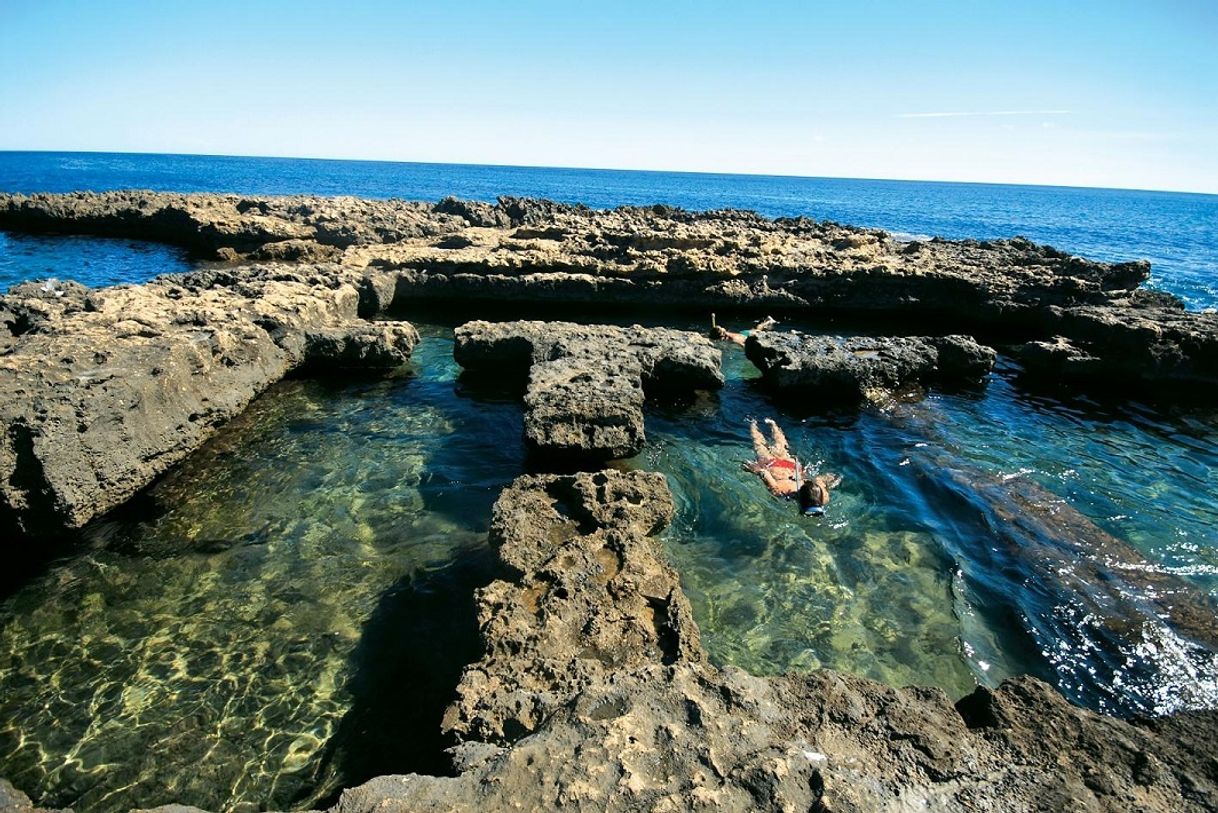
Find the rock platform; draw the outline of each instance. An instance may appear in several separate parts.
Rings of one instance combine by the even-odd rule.
[[[884,321],[900,333],[931,320],[942,333],[990,333],[1017,344],[1048,342],[1062,351],[1032,345],[1024,355],[1031,367],[1091,387],[1161,391],[1166,386],[1218,395],[1218,314],[1187,312],[1177,298],[1143,288],[1151,269],[1145,261],[1102,264],[1021,239],[901,241],[886,232],[800,218],[769,219],[750,212],[728,210],[696,213],[664,206],[595,210],[540,200],[501,197],[496,204],[448,199],[435,203],[306,196],[272,197],[124,191],[59,195],[0,195],[0,229],[99,234],[156,240],[185,246],[203,257],[234,263],[270,261],[337,265],[340,277],[360,290],[362,316],[421,301],[569,306],[776,310],[811,317],[843,315]]]
[[[997,352],[967,336],[917,337],[851,337],[808,335],[794,331],[767,330],[753,333],[746,339],[745,350],[748,357],[761,371],[764,382],[775,390],[812,396],[820,400],[854,402],[883,400],[914,385],[963,385],[978,383],[993,369]]]
[[[694,333],[663,328],[624,327],[539,321],[493,322],[477,321],[464,324],[455,330],[454,359],[471,374],[512,378],[527,377],[524,424],[525,443],[535,455],[568,461],[601,461],[629,457],[641,451],[645,441],[643,410],[645,393],[716,389],[722,386],[721,353],[706,338]]]
[[[150,239],[182,245],[213,264],[198,272],[99,290],[51,281],[18,285],[0,301],[0,531],[19,542],[59,534],[117,506],[193,450],[269,385],[293,372],[382,371],[406,361],[418,336],[408,324],[368,321],[402,306],[432,301],[753,310],[780,309],[809,318],[844,315],[934,324],[944,332],[997,331],[1016,344],[1027,370],[1088,387],[1183,387],[1203,394],[1218,385],[1218,315],[1186,312],[1177,299],[1143,289],[1148,263],[1096,263],[1023,240],[906,242],[880,231],[734,211],[692,213],[661,206],[604,211],[507,197],[494,204],[448,199],[435,204],[336,198],[114,192],[0,197],[0,228]],[[1218,809],[1218,711],[1121,721],[1073,707],[1048,685],[1026,677],[953,701],[935,688],[893,688],[833,671],[765,679],[709,663],[686,597],[654,536],[672,517],[672,498],[661,475],[605,471],[522,476],[505,491],[495,507],[490,539],[509,574],[477,595],[482,656],[465,669],[442,723],[457,776],[383,776],[345,792],[331,813],[532,809],[621,810],[1097,810],[1198,811]],[[537,449],[596,460],[628,455],[643,443],[642,400],[654,388],[712,388],[722,383],[717,350],[703,338],[677,331],[532,323],[470,323],[458,330],[455,355],[470,372],[527,378],[528,442]],[[936,337],[888,342],[771,335],[751,337],[747,351],[777,385],[860,396],[917,382],[973,379],[990,369],[993,351],[970,340]],[[28,798],[0,780],[0,804],[31,811]]]

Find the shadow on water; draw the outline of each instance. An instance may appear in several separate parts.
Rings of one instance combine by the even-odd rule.
[[[335,803],[341,790],[333,785],[353,786],[379,775],[414,773],[439,776],[455,775],[445,749],[453,744],[441,734],[441,720],[464,667],[481,656],[474,590],[501,575],[495,555],[487,548],[464,551],[444,568],[410,575],[385,592],[364,628],[360,641],[351,657],[352,671],[348,684],[352,704],[330,740],[320,764],[318,787],[333,789],[322,798],[300,798],[292,801],[325,808]]]

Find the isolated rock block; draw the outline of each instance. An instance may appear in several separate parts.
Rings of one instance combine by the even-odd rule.
[[[627,457],[640,452],[645,440],[643,413],[644,397],[641,382],[641,368],[637,360],[628,357],[609,360],[581,354],[538,363],[532,366],[525,396],[525,441],[533,451],[568,457],[582,454],[606,460]]]
[[[723,386],[719,350],[699,334],[662,328],[625,327],[532,321],[496,323],[477,321],[460,326],[455,333],[454,357],[468,372],[510,378],[528,377],[525,395],[525,441],[534,453],[554,458],[601,461],[631,456],[641,450],[645,441],[643,406],[645,392],[685,391]]]
[[[305,363],[310,371],[370,369],[375,370],[390,369],[401,366],[408,362],[419,339],[418,331],[410,324],[403,322],[368,322],[342,327],[310,332],[306,335],[305,350]]]
[[[778,390],[808,393],[822,399],[853,402],[871,399],[902,390],[913,384],[960,384],[979,381],[993,368],[997,352],[965,336],[927,337],[848,337],[807,335],[797,332],[764,331],[750,335],[745,344],[747,357],[761,370],[765,382]]]

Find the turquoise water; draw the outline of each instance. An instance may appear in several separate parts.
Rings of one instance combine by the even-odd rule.
[[[410,375],[366,384],[284,381],[132,506],[89,527],[73,549],[27,578],[0,605],[0,773],[44,802],[104,811],[177,800],[219,810],[306,807],[332,797],[336,789],[384,772],[444,772],[438,724],[462,665],[477,657],[472,590],[496,576],[484,534],[496,492],[526,469],[516,395],[461,378],[451,359],[451,324],[418,323],[425,334]],[[1205,487],[1218,471],[1218,421],[1213,413],[1064,403],[1023,393],[1003,370],[981,391],[933,395],[921,404],[854,413],[775,402],[756,386],[756,372],[736,347],[726,347],[726,388],[685,402],[651,404],[645,452],[621,465],[665,472],[679,508],[662,541],[681,574],[712,660],[767,674],[832,666],[898,685],[931,683],[955,696],[1024,671],[1042,676],[1083,705],[1124,714],[1218,705],[1215,650],[1188,644],[1136,600],[1111,605],[1112,616],[1088,616],[1076,580],[1119,584],[1121,596],[1162,589],[1163,581],[1139,586],[1101,556],[1043,560],[1057,540],[1033,537],[1028,558],[1004,549],[991,529],[1008,505],[985,489],[992,483],[1032,482],[1112,535],[1146,572],[1191,587],[1211,622],[1218,581],[1217,511]],[[801,519],[789,503],[772,500],[738,464],[749,456],[746,416],[776,416],[802,458],[845,477],[823,519]]]
[[[523,466],[518,405],[455,392],[450,340],[429,338],[418,348],[414,375],[357,386],[292,380],[276,386],[186,464],[154,486],[136,505],[89,527],[72,552],[29,579],[0,605],[0,774],[46,803],[99,812],[182,800],[214,811],[306,807],[354,780],[392,771],[443,772],[438,721],[462,666],[478,656],[472,590],[495,575],[485,536],[492,502]]]
[[[313,194],[437,200],[448,195],[489,201],[501,195],[535,196],[599,207],[664,203],[690,209],[743,208],[774,216],[802,215],[914,234],[981,239],[1021,235],[1096,259],[1117,260],[1149,259],[1154,265],[1153,284],[1181,296],[1192,307],[1218,307],[1218,195],[1056,187],[493,166],[236,157],[88,153],[0,152],[0,192],[57,192],[133,188],[184,192],[204,191],[252,194]],[[6,284],[0,267],[0,290]]]
[[[131,505],[94,524],[51,559],[16,551],[0,588],[0,774],[45,803],[106,812],[177,800],[217,811],[309,807],[374,774],[446,771],[437,725],[462,665],[478,657],[472,591],[497,575],[484,536],[496,493],[526,468],[517,395],[461,378],[451,359],[451,322],[427,312],[407,314],[425,334],[409,374],[366,384],[285,381]],[[936,684],[953,696],[1017,673],[1038,674],[1083,706],[1124,714],[1218,706],[1218,503],[1218,413],[1209,407],[1172,408],[1052,397],[1023,390],[1005,364],[977,391],[934,393],[923,402],[855,412],[769,398],[739,349],[726,347],[723,391],[647,408],[648,446],[629,466],[665,472],[679,510],[662,541],[682,576],[712,660],[766,674],[828,666],[890,682]],[[1211,231],[1213,198],[1080,190],[565,171],[162,157],[44,155],[22,160],[0,153],[0,188],[103,185],[186,188],[227,183],[244,191],[340,191],[438,198],[441,187],[476,198],[493,189],[604,203],[662,199],[689,206],[734,204],[779,213],[799,211],[923,232],[1006,235],[1043,216],[1051,241],[1090,241],[1114,258],[1166,252],[1172,259],[1157,280],[1203,307],[1216,304],[1209,283],[1215,242],[1194,251]],[[181,252],[139,242],[0,235],[0,283],[48,275],[102,282],[143,279],[189,266]],[[738,467],[749,455],[747,417],[776,417],[801,457],[844,476],[824,519],[802,519]]]

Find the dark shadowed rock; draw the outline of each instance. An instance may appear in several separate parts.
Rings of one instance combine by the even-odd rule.
[[[720,352],[707,339],[694,333],[660,328],[624,327],[523,321],[496,323],[478,321],[459,326],[455,333],[454,357],[469,373],[510,378],[528,377],[525,398],[525,439],[531,450],[545,456],[573,459],[606,460],[631,456],[641,450],[645,440],[643,416],[644,393],[721,387]]]
[[[760,369],[767,384],[778,390],[811,394],[819,398],[850,401],[873,399],[901,390],[912,384],[960,384],[980,381],[994,367],[996,352],[965,336],[927,337],[844,337],[808,335],[796,332],[763,331],[750,334],[745,345],[747,357]]]
[[[312,331],[305,333],[305,365],[308,371],[347,371],[355,369],[383,370],[399,367],[407,363],[419,339],[418,331],[407,322],[360,322],[352,326]]]
[[[1207,390],[1212,395],[1218,395],[1218,314],[1190,312],[1164,307],[1112,308],[1081,307],[1066,310],[1055,308],[1046,311],[1044,319],[1056,336],[1050,340],[1028,342],[1020,348],[1019,357],[1028,375],[1057,382],[1096,385],[1114,388],[1146,389],[1163,386],[1188,387],[1195,395]]]

